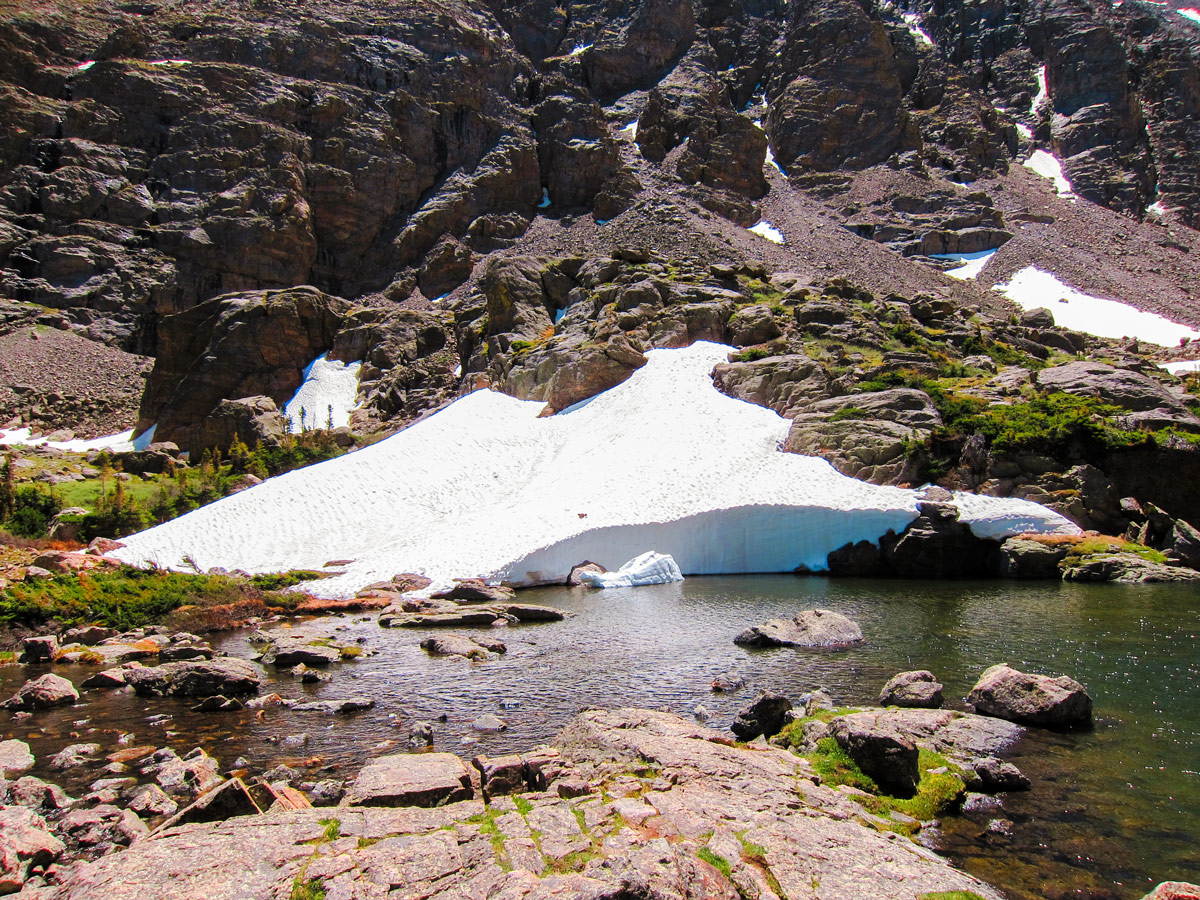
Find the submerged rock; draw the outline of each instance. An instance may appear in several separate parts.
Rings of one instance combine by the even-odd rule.
[[[844,648],[863,641],[861,628],[850,619],[840,614],[826,610],[805,610],[790,619],[772,619],[760,626],[753,626],[735,637],[734,642],[739,645],[762,648],[786,646],[797,647],[818,647],[836,649]]]
[[[969,693],[965,701],[979,713],[1029,725],[1052,726],[1077,726],[1090,724],[1092,717],[1092,700],[1082,685],[1065,675],[1054,677],[1019,672],[1005,664],[999,664],[986,670]]]

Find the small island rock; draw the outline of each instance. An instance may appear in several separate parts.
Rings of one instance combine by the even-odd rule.
[[[1092,716],[1092,700],[1082,685],[1065,675],[1054,677],[1019,672],[1005,664],[999,664],[986,670],[967,696],[966,702],[981,714],[1030,725],[1064,727],[1090,724]]]
[[[830,610],[804,610],[791,619],[772,619],[759,626],[752,626],[741,633],[734,639],[735,643],[744,646],[763,648],[786,646],[799,647],[844,648],[861,642],[863,638],[861,628],[849,618]]]

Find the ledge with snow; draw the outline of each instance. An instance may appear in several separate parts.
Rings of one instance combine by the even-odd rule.
[[[387,440],[343,457],[283,475],[133,537],[113,556],[130,563],[182,568],[186,557],[200,566],[261,572],[320,568],[330,559],[353,559],[340,575],[306,586],[316,595],[339,598],[400,572],[423,572],[438,583],[473,575],[519,584],[564,580],[574,564],[590,559],[612,570],[651,548],[673,557],[684,574],[824,571],[828,553],[848,543],[902,531],[917,515],[916,491],[872,485],[839,474],[824,460],[779,451],[791,423],[770,410],[727,397],[713,387],[710,372],[734,348],[702,342],[685,349],[650,351],[647,364],[623,384],[549,418],[537,418],[544,405],[481,389]],[[1077,532],[1075,526],[1054,512],[1028,501],[956,494],[962,517],[978,536],[994,538],[1025,532]]]

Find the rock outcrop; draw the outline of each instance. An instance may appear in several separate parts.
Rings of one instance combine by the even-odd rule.
[[[430,898],[552,894],[566,898],[603,897],[679,900],[702,895],[733,900],[743,891],[776,884],[786,896],[803,896],[816,880],[834,896],[867,895],[887,900],[932,892],[969,891],[987,900],[999,894],[912,843],[885,836],[856,820],[856,804],[814,780],[802,759],[776,747],[737,747],[719,733],[663,713],[628,709],[584,712],[558,737],[557,749],[476,761],[491,802],[477,800],[463,761],[445,754],[415,754],[369,764],[352,794],[352,805],[337,809],[283,811],[165,829],[121,852],[62,871],[58,884],[39,889],[45,900],[106,896],[113,900],[181,891],[218,900],[235,896],[286,894],[296,885],[318,885],[330,896],[360,893],[399,883]],[[406,798],[432,804],[434,796],[444,798],[444,806],[389,806]],[[507,793],[531,788],[517,804]]]

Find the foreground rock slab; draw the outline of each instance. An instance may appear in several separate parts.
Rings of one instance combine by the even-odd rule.
[[[473,798],[473,791],[469,769],[462,759],[450,753],[427,753],[423,754],[396,754],[379,758],[369,763],[360,773],[343,802],[349,806],[406,806],[433,807]]]
[[[490,804],[471,798],[433,808],[358,806],[282,811],[162,830],[119,853],[64,869],[59,884],[26,891],[37,900],[136,900],[147,897],[224,899],[290,897],[295,886],[318,887],[330,898],[419,897],[428,900],[601,900],[674,900],[803,897],[825,900],[853,897],[906,900],[933,892],[969,891],[986,900],[1000,900],[997,892],[899,835],[881,833],[857,820],[859,806],[816,781],[804,761],[779,747],[737,747],[723,734],[658,711],[624,709],[587,711],[575,719],[558,738],[558,750],[478,762],[492,788]],[[426,760],[459,771],[446,755],[416,754],[403,761]],[[507,792],[523,788],[522,781],[540,790],[525,793],[519,804]],[[400,761],[368,765],[398,770]]]
[[[1057,727],[1084,726],[1090,724],[1092,716],[1092,700],[1082,685],[1065,675],[1054,677],[1019,672],[1003,663],[987,669],[965,699],[979,713],[1029,725]]]

